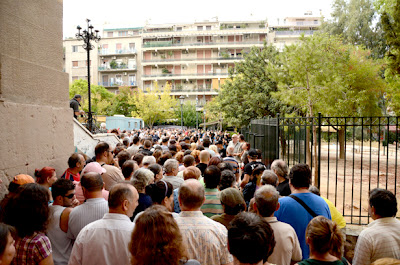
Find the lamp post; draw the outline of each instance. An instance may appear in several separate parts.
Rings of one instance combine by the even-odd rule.
[[[181,129],[183,132],[183,102],[185,98],[182,94],[179,98],[181,107]]]
[[[86,29],[81,32],[82,27],[78,26],[77,25],[78,33],[75,35],[78,40],[83,40],[84,42],[85,43],[81,46],[87,51],[87,57],[88,87],[88,105],[89,109],[88,116],[88,126],[90,131],[93,132],[93,118],[91,108],[91,98],[90,77],[90,50],[94,49],[94,46],[89,42],[92,41],[98,42],[102,38],[98,35],[99,31],[97,30],[93,30],[94,27],[90,24],[90,21],[91,20],[87,19],[87,29]]]

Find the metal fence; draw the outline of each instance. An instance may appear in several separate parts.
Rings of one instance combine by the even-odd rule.
[[[261,150],[264,163],[268,166],[276,159],[283,159],[290,167],[298,163],[308,163],[312,169],[314,185],[319,188],[322,196],[332,201],[345,218],[349,224],[369,224],[368,205],[368,197],[369,191],[376,187],[388,189],[393,192],[400,202],[400,184],[397,180],[400,170],[399,160],[400,154],[400,134],[399,117],[390,116],[386,117],[324,117],[320,115],[316,117],[304,117],[288,118],[282,117],[253,120],[250,125],[242,130],[246,140],[254,147]]]

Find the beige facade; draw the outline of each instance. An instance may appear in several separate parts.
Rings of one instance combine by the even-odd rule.
[[[0,186],[0,197],[3,197],[7,189],[10,179],[17,174],[23,173],[33,176],[35,168],[50,166],[56,168],[57,174],[61,175],[66,168],[68,158],[74,150],[72,115],[69,105],[68,92],[68,75],[62,71],[63,67],[62,25],[63,5],[62,1],[10,1],[0,1],[0,131],[1,136],[0,141],[1,150],[0,155],[0,178],[2,182]]]
[[[175,24],[147,25],[142,28],[127,28],[105,29],[101,40],[98,45],[97,59],[97,74],[94,70],[93,76],[97,76],[97,80],[92,80],[116,93],[118,86],[138,87],[142,89],[155,89],[155,83],[162,91],[168,82],[172,88],[171,94],[177,97],[182,95],[193,101],[197,98],[201,104],[218,94],[219,89],[229,74],[229,68],[233,68],[235,63],[243,59],[244,53],[248,53],[253,46],[262,47],[265,41],[283,50],[284,45],[289,45],[298,41],[301,34],[310,35],[320,26],[320,18],[314,17],[310,15],[302,17],[292,17],[284,19],[280,25],[269,25],[264,21],[251,21],[199,22],[187,24]],[[66,55],[66,72],[75,73],[78,69],[71,68],[71,64]],[[66,40],[64,44],[67,52],[74,41]]]

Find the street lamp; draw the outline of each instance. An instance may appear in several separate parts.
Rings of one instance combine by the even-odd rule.
[[[183,132],[183,103],[185,98],[182,94],[179,98],[181,107],[181,129]]]
[[[81,32],[82,27],[78,26],[77,25],[78,33],[75,35],[78,40],[83,40],[84,42],[85,43],[81,46],[87,51],[87,57],[88,87],[88,104],[89,108],[88,117],[88,123],[89,129],[92,133],[94,131],[93,122],[93,120],[91,108],[91,98],[90,77],[90,50],[94,49],[94,46],[89,42],[92,41],[98,42],[102,38],[98,35],[99,31],[97,30],[93,30],[94,27],[89,23],[90,21],[91,20],[87,19],[87,29]]]

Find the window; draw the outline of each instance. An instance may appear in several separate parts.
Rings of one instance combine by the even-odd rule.
[[[131,50],[135,49],[135,43],[129,43],[129,49]]]
[[[182,27],[177,27],[177,31],[182,31]]]
[[[128,31],[118,31],[118,36],[127,36],[128,35]]]
[[[107,32],[107,37],[113,37],[113,32]]]
[[[203,29],[203,26],[197,26],[197,30],[200,31],[204,30]]]
[[[116,50],[121,50],[122,48],[122,44],[121,43],[117,43],[116,46]]]
[[[78,45],[74,45],[73,47],[72,45],[72,52],[78,52]]]
[[[77,68],[78,66],[78,61],[72,61],[72,66],[73,68]]]
[[[72,82],[76,81],[76,79],[77,81],[79,77],[77,76],[72,76]]]
[[[211,30],[211,26],[206,26],[206,30]]]

